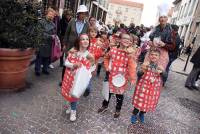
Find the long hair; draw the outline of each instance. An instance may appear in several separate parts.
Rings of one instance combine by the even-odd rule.
[[[76,39],[74,44],[74,48],[78,51],[80,50],[80,37],[83,35],[87,35],[88,36],[88,34],[84,33],[82,35],[81,33],[77,39]],[[89,40],[89,45],[87,49],[88,49],[90,45],[90,41]],[[88,37],[88,38],[89,38],[90,37]]]

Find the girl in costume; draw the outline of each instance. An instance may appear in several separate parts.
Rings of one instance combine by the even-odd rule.
[[[95,27],[89,27],[89,31],[90,45],[88,51],[94,56],[95,60],[95,64],[97,64],[97,63],[100,57],[101,58],[104,54],[102,46],[101,48],[102,44],[101,46],[102,43],[97,39],[99,38],[96,38],[97,34],[97,30],[99,30]],[[91,90],[91,87],[92,79],[91,79],[89,84],[83,96],[86,97],[90,94]],[[96,68],[96,65],[94,65],[93,68],[92,72],[95,72]]]
[[[104,100],[102,103],[102,107],[98,109],[98,113],[101,113],[107,110],[110,98],[112,94],[115,94],[116,96],[116,110],[114,114],[114,118],[118,118],[120,116],[120,112],[122,104],[123,104],[124,92],[127,90],[128,86],[128,82],[129,78],[132,85],[135,83],[136,78],[135,74],[136,70],[136,65],[134,60],[133,59],[132,54],[127,53],[127,47],[128,47],[132,44],[130,35],[126,34],[122,34],[120,40],[120,45],[117,49],[117,47],[111,47],[110,51],[105,55],[104,60],[104,65],[107,73],[109,73],[109,79],[108,77],[109,84],[109,88],[110,92],[109,95],[109,99],[108,101]],[[116,80],[119,79],[120,79],[120,81]]]
[[[66,70],[64,76],[64,78],[62,84],[62,94],[66,101],[70,102],[70,106],[66,111],[67,114],[71,113],[70,114],[70,121],[74,121],[76,120],[76,116],[77,102],[80,100],[77,98],[73,98],[75,97],[71,96],[70,91],[72,87],[74,79],[75,74],[78,68],[79,68],[82,66],[84,66],[89,70],[94,61],[94,57],[90,54],[88,50],[87,50],[89,46],[89,38],[87,34],[82,34],[80,36],[75,43],[75,47],[71,50],[69,52],[64,65],[66,66]]]
[[[104,52],[107,52],[109,45],[108,35],[106,31],[102,29],[99,34],[100,36],[99,40],[101,45],[101,49],[102,48]],[[101,75],[100,74],[101,68],[104,60],[103,57],[101,57],[98,59],[97,72],[97,76]]]
[[[133,114],[131,117],[131,123],[136,124],[138,112],[139,114],[139,118],[142,123],[144,123],[144,113],[151,111],[154,111],[157,105],[159,99],[163,81],[164,74],[165,74],[163,69],[158,67],[158,62],[160,58],[160,53],[159,49],[155,48],[151,48],[150,52],[149,53],[149,60],[148,64],[142,64],[137,74],[138,74],[138,81],[136,85],[135,91],[133,97],[133,105],[134,107]]]

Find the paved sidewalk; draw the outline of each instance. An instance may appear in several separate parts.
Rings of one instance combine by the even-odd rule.
[[[191,63],[189,59],[188,63],[186,67],[186,69],[184,72],[184,68],[186,64],[187,56],[182,55],[182,56],[178,58],[172,63],[171,67],[171,71],[179,73],[184,75],[188,75],[192,69],[193,65],[193,63]],[[191,59],[191,56],[190,57]]]
[[[95,78],[93,82],[93,90],[91,95],[87,98],[82,97],[78,106],[77,121],[73,122],[73,123],[69,121],[69,115],[65,114],[66,105],[60,93],[60,89],[57,83],[60,81],[61,69],[56,62],[55,64],[56,68],[51,70],[51,74],[49,76],[41,75],[41,77],[35,77],[32,65],[30,69],[28,78],[29,86],[24,91],[11,93],[0,93],[0,134],[125,134],[129,133],[138,134],[190,134],[200,134],[200,91],[189,91],[183,87],[186,77],[183,75],[178,74],[174,72],[170,72],[168,81],[165,88],[163,89],[157,109],[154,113],[147,113],[146,116],[145,124],[138,123],[134,125],[130,125],[130,119],[132,108],[131,102],[133,90],[126,92],[120,118],[118,119],[113,119],[113,114],[115,107],[115,99],[113,95],[110,103],[108,111],[103,114],[97,114],[97,109],[101,106],[102,98],[101,93],[103,73],[99,79]]]

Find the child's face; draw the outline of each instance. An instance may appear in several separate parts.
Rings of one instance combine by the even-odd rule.
[[[107,35],[106,34],[102,34],[101,36],[103,39],[107,39]]]
[[[127,34],[123,34],[121,38],[121,41],[120,41],[123,46],[127,47],[131,45],[131,37]]]
[[[138,38],[134,37],[133,42],[134,44],[138,44]]]
[[[80,42],[79,43],[80,47],[87,48],[89,45],[89,40],[88,35],[84,35],[86,34],[80,36]]]
[[[149,58],[151,62],[155,62],[154,63],[158,61],[160,57],[160,56],[159,52],[150,52]]]
[[[90,30],[89,34],[90,38],[95,38],[97,36],[97,32],[94,30]]]

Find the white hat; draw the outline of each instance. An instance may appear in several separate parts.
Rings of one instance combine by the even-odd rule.
[[[84,5],[80,5],[77,11],[77,13],[84,12],[88,12],[88,10],[86,6]]]
[[[166,16],[168,16],[169,8],[169,4],[165,3],[163,3],[159,5],[158,8],[159,17],[164,16],[168,17]]]

